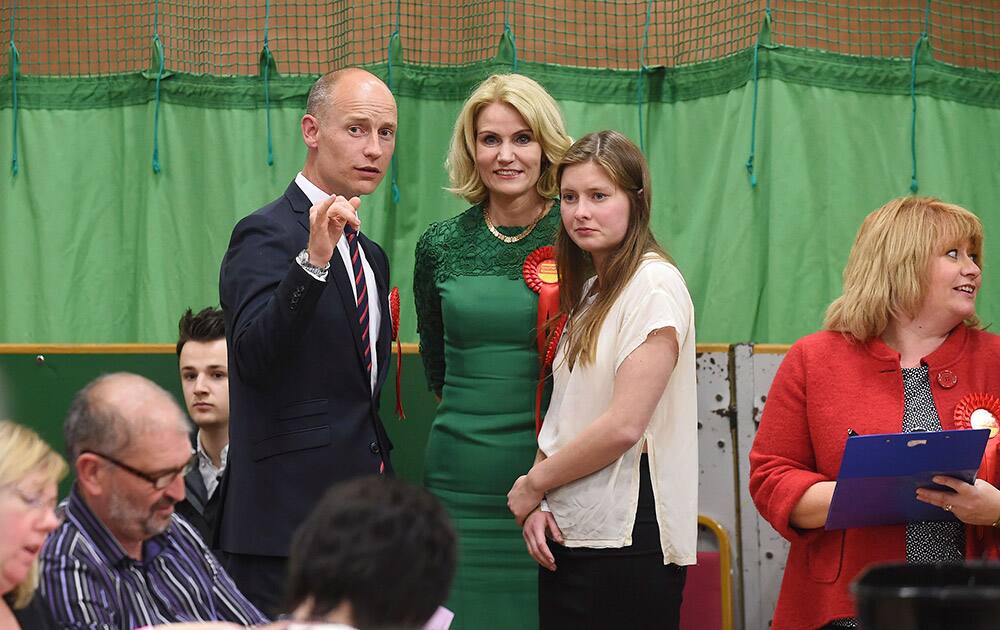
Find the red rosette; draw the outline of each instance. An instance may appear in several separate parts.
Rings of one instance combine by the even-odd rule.
[[[526,285],[539,295],[536,325],[536,342],[540,365],[540,371],[536,391],[535,417],[536,425],[536,435],[540,430],[542,421],[541,412],[541,401],[547,367],[551,366],[558,340],[565,323],[565,316],[560,320],[549,335],[549,324],[557,316],[559,309],[559,300],[558,271],[555,258],[555,252],[553,246],[543,246],[530,253],[526,258],[522,267],[522,274]]]
[[[538,312],[536,323],[536,340],[538,352],[541,360],[544,354],[548,331],[546,325],[558,312],[559,305],[558,282],[558,273],[555,258],[554,248],[550,246],[544,246],[535,250],[527,256],[522,267],[522,274],[526,285],[539,295]]]
[[[558,272],[556,267],[554,246],[542,246],[535,250],[527,256],[523,264],[522,271],[526,283],[535,293],[540,293],[542,285],[547,284],[558,285]]]
[[[398,287],[393,287],[390,292],[388,300],[389,304],[391,325],[391,338],[396,344],[397,367],[396,374],[396,411],[397,415],[401,420],[406,418],[403,407],[401,390],[402,356],[401,343],[399,338],[400,314],[400,299]]]
[[[955,407],[954,418],[956,428],[965,429],[989,429],[991,440],[1000,432],[1000,426],[997,421],[1000,417],[1000,398],[990,394],[980,393],[971,393],[962,398]],[[986,413],[975,413],[981,411]]]
[[[993,440],[1000,430],[998,423],[1000,416],[1000,398],[986,393],[970,393],[962,398],[957,404],[954,411],[954,424],[957,429],[989,429],[989,437],[980,468],[977,476],[996,486],[1000,483],[1000,440]],[[994,559],[1000,558],[1000,545],[997,540],[995,528],[987,527],[976,527],[974,533],[974,544],[978,547],[977,552],[985,558]]]

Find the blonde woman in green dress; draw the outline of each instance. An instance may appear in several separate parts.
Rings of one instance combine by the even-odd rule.
[[[457,120],[447,162],[452,191],[473,205],[458,216],[430,225],[416,247],[414,290],[421,351],[429,386],[441,401],[427,441],[424,485],[446,505],[459,536],[459,566],[447,606],[456,613],[452,629],[529,629],[537,627],[537,570],[525,553],[520,529],[510,520],[505,496],[513,481],[531,466],[536,449],[534,403],[539,364],[536,340],[538,297],[521,276],[525,259],[539,248],[552,244],[560,222],[553,167],[571,144],[556,102],[537,82],[523,75],[509,74],[489,76],[468,98]]]

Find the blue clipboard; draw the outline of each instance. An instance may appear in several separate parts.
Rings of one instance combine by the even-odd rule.
[[[918,501],[915,496],[917,487],[928,487],[943,490],[948,488],[932,483],[931,478],[936,475],[947,475],[972,484],[981,463],[990,429],[971,429],[930,432],[916,432],[854,436],[847,438],[840,470],[825,525],[826,530],[905,523],[919,521],[956,521],[956,516],[936,506]]]

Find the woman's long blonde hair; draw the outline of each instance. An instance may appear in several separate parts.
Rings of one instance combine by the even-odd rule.
[[[843,293],[827,308],[824,329],[844,333],[863,343],[882,334],[893,318],[915,316],[923,303],[927,288],[929,264],[935,253],[966,245],[977,257],[977,264],[982,267],[983,228],[979,218],[964,208],[929,197],[903,197],[892,200],[868,215],[859,230],[843,273]],[[975,315],[964,321],[967,326],[978,327],[980,322]]]
[[[0,488],[14,485],[22,481],[27,475],[38,472],[42,474],[46,482],[57,483],[67,474],[67,465],[64,459],[57,453],[32,430],[9,420],[0,420]],[[22,608],[30,602],[38,583],[38,568],[36,559],[26,579],[15,586],[11,594],[13,608]]]
[[[591,162],[601,167],[612,181],[629,198],[629,222],[623,241],[608,257],[606,268],[584,295],[584,284],[595,272],[591,256],[574,243],[562,222],[556,238],[556,255],[560,286],[560,312],[571,316],[566,357],[571,369],[578,360],[585,365],[593,362],[600,328],[610,309],[638,268],[644,256],[651,253],[672,263],[672,259],[658,243],[650,230],[651,184],[647,162],[638,147],[625,136],[615,131],[607,130],[588,134],[571,146],[556,168],[556,178],[560,185],[566,169],[571,166]],[[594,295],[593,303],[581,309],[585,300]]]

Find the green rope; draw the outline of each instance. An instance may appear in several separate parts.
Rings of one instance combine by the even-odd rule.
[[[387,47],[387,60],[386,83],[390,90],[393,91],[393,61],[398,55],[401,61],[402,49],[399,30],[400,18],[400,1],[396,0],[395,7],[395,24],[393,32],[390,34]],[[390,164],[391,196],[393,204],[398,205],[401,199],[401,195],[398,183],[398,163],[397,154],[394,150]]]
[[[518,70],[518,62],[516,42],[516,38],[513,31],[509,25],[505,25],[504,32],[504,41],[510,42],[511,66],[511,71],[516,73]]]
[[[270,105],[269,82],[272,66],[276,68],[276,64],[269,47],[269,22],[270,0],[266,0],[265,5],[265,16],[263,34],[263,47],[260,56],[260,66],[263,76],[265,107],[266,137],[267,145],[267,157],[266,162],[268,166],[273,166],[274,162],[273,146]]]
[[[508,1],[505,0],[503,4],[504,12],[504,29],[503,40],[509,40],[510,45],[511,63],[511,71],[516,73],[518,70],[518,62],[516,40],[513,30],[510,25],[508,6]]]
[[[12,98],[12,144],[11,167],[12,175],[17,175],[19,170],[18,157],[18,137],[17,133],[18,123],[18,103],[17,78],[20,71],[20,56],[14,40],[15,26],[16,1],[14,1],[11,8],[10,25],[10,67]]]
[[[914,47],[911,59],[911,78],[910,85],[911,107],[911,160],[912,164],[910,188],[911,193],[915,193],[919,190],[918,177],[916,136],[917,116],[917,103],[916,90],[918,61],[921,48],[928,38],[930,19],[931,0],[926,3],[924,27]]]
[[[154,3],[153,52],[154,50],[154,67],[157,67],[157,71],[155,87],[155,93],[153,143],[152,168],[153,172],[157,174],[161,172],[161,168],[159,160],[158,133],[158,127],[160,108],[160,83],[164,74],[165,58],[163,46],[158,33],[158,6],[159,0]]]
[[[910,191],[915,194],[918,190],[917,161],[916,134],[917,112],[916,83],[917,62],[918,56],[922,43],[926,38],[926,34],[922,33],[915,44],[911,61],[911,78],[910,85],[911,107],[911,157],[912,167],[911,174]]]
[[[651,17],[652,0],[647,0],[646,15],[642,43],[639,53],[639,67],[637,81],[636,99],[638,119],[638,130],[640,149],[645,154],[645,138],[643,122],[645,75],[648,69],[645,63],[645,58],[648,41]]]
[[[762,26],[754,45],[753,60],[753,96],[752,105],[750,146],[748,159],[745,165],[750,181],[751,188],[755,188],[757,184],[757,178],[754,167],[756,144],[756,127],[759,96],[759,52],[761,47],[770,45],[770,30],[771,18],[770,1],[765,8],[765,14]]]

